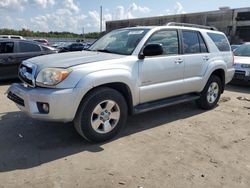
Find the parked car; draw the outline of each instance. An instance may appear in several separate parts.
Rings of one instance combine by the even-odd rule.
[[[84,50],[85,46],[85,44],[83,43],[78,42],[74,43],[71,43],[71,44],[60,47],[59,48],[59,53],[62,52],[67,52],[76,51],[80,51]]]
[[[84,50],[90,49],[88,48],[94,43],[87,42],[86,44],[85,42]]]
[[[7,39],[23,39],[21,40],[25,39],[21,36],[15,35],[0,35],[0,39],[6,38]]]
[[[250,81],[250,43],[245,43],[239,47],[234,51],[235,59],[235,65],[234,63],[235,72],[233,80],[234,81],[240,80],[241,81]]]
[[[33,39],[33,41],[35,41],[45,45],[49,46],[49,44],[48,40],[44,39]]]
[[[73,122],[78,133],[84,138],[93,142],[101,142],[112,138],[118,134],[126,123],[127,114],[135,114],[187,101],[195,100],[200,108],[208,110],[214,108],[224,90],[225,85],[232,79],[234,74],[233,61],[233,54],[226,36],[221,32],[197,27],[189,24],[184,28],[185,24],[172,23],[166,26],[138,27],[121,29],[112,31],[101,38],[90,47],[89,51],[73,52],[33,58],[23,62],[19,69],[20,78],[27,85],[19,84],[12,84],[8,91],[8,98],[15,102],[20,109],[35,119],[66,122]]]
[[[36,42],[26,40],[12,39],[0,39],[0,79],[4,79],[17,78],[18,74],[18,68],[22,61],[33,57],[47,54],[56,53],[57,51],[53,48],[46,46],[40,44]]]
[[[233,44],[235,45],[231,45],[232,52],[233,51],[234,51],[241,45]]]

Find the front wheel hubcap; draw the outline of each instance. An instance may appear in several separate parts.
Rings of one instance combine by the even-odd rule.
[[[214,82],[212,82],[209,87],[208,90],[207,95],[207,99],[208,103],[212,104],[217,100],[219,93],[219,87],[218,83]]]
[[[92,113],[91,120],[91,125],[94,130],[98,133],[104,134],[112,131],[116,126],[119,121],[120,117],[120,109],[118,105],[115,101],[111,100],[107,100],[98,104],[94,109]]]

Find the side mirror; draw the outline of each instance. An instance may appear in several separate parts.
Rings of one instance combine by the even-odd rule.
[[[162,55],[163,53],[163,49],[161,44],[148,44],[148,45],[144,47],[143,51],[139,54],[139,59],[144,59],[146,55],[147,56],[153,56]]]

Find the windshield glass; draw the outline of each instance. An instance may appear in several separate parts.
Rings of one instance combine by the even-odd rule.
[[[127,29],[115,30],[107,34],[94,43],[89,49],[91,51],[98,51],[102,52],[119,54],[126,55],[131,55],[138,44],[149,30],[150,29],[141,29],[137,28],[139,29]]]
[[[234,55],[237,56],[246,56],[250,57],[250,44],[244,44],[240,46],[234,51]]]

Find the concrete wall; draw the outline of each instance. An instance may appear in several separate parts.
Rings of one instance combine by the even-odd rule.
[[[163,16],[155,17],[141,18],[135,19],[121,20],[106,22],[106,30],[109,31],[120,28],[128,27],[141,26],[164,25],[169,22],[173,22],[190,23],[204,25],[213,26],[227,35],[231,43],[239,43],[245,41],[250,41],[250,36],[248,37],[246,33],[249,32],[250,34],[250,8],[242,8],[240,9],[230,9],[214,11],[187,14],[175,15]],[[244,12],[243,20],[238,17],[240,12]],[[249,14],[249,20],[247,19]]]

